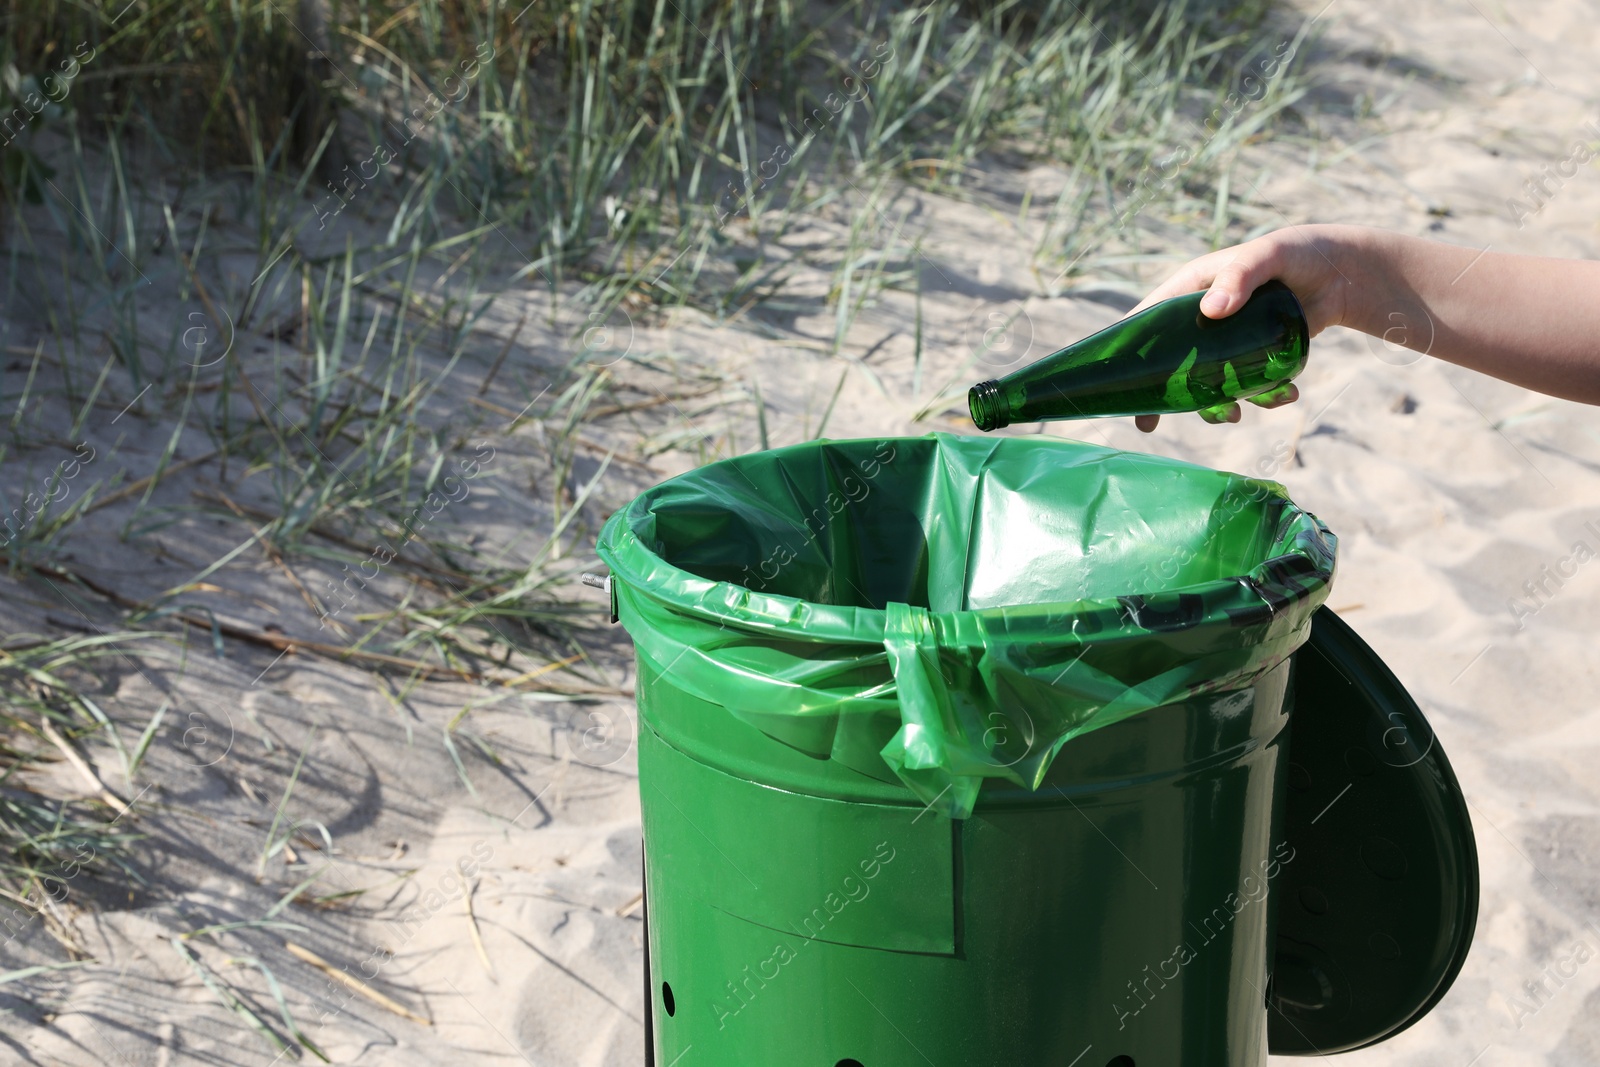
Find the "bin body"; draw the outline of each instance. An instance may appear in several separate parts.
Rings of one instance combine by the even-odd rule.
[[[838,789],[812,758],[784,751],[725,710],[674,690],[670,676],[641,676],[639,769],[643,801],[655,1063],[715,1067],[927,1067],[995,1067],[1148,1064],[1176,1067],[1258,1067],[1266,1062],[1265,991],[1274,879],[1295,855],[1273,832],[1282,809],[1290,663],[1248,688],[1164,706],[1082,736],[1065,746],[1037,792],[990,781],[970,819],[947,820],[887,786],[877,798]],[[751,758],[719,758],[732,736],[775,757],[756,781]]]
[[[635,639],[654,1063],[661,1067],[1262,1067],[1274,880],[1295,855],[1281,837],[1292,659],[1332,578],[1334,539],[1276,486],[1151,457],[1043,439],[933,437],[879,442],[823,442],[723,461],[655,487],[609,520],[597,548],[612,570],[613,609]]]

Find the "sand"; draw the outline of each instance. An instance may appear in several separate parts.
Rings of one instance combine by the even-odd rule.
[[[144,722],[164,698],[180,710],[149,757],[147,793],[127,784],[107,752],[92,752],[104,780],[132,801],[156,885],[69,916],[94,963],[0,988],[0,1061],[48,1064],[272,1064],[274,1049],[204,985],[186,952],[284,1032],[261,962],[279,981],[300,1029],[335,1062],[416,1065],[450,1062],[609,1067],[642,1062],[639,819],[628,642],[617,629],[593,634],[594,653],[616,693],[593,705],[519,697],[459,712],[482,691],[440,680],[405,691],[374,671],[232,642],[221,660],[197,636],[182,668],[143,661],[108,666],[109,699],[127,722]],[[1300,403],[1224,429],[1176,418],[1147,438],[1120,420],[1047,431],[1276,478],[1342,538],[1333,606],[1387,660],[1430,717],[1470,803],[1482,864],[1482,905],[1473,952],[1451,991],[1429,1016],[1393,1040],[1344,1058],[1351,1067],[1590,1067],[1600,1057],[1600,720],[1593,638],[1600,623],[1600,564],[1583,564],[1535,602],[1524,592],[1584,542],[1600,551],[1600,414],[1333,330],[1316,340]],[[1407,6],[1336,0],[1321,9],[1315,65],[1324,85],[1307,105],[1317,143],[1263,143],[1241,157],[1233,187],[1268,226],[1307,221],[1367,223],[1497,251],[1596,256],[1600,174],[1582,167],[1521,223],[1506,203],[1543,164],[1559,165],[1593,119],[1594,6],[1559,0],[1510,8],[1451,0]],[[1179,237],[1147,251],[1143,282],[1107,274],[1056,292],[1009,249],[1032,247],[1031,221],[954,199],[907,194],[924,240],[927,329],[921,396],[912,397],[912,305],[906,294],[889,294],[854,325],[853,351],[866,351],[826,428],[837,438],[970,429],[951,402],[916,420],[937,386],[971,378],[960,364],[987,323],[1012,319],[1015,346],[990,360],[997,369],[1111,322],[1165,269],[1204,249]],[[629,344],[759,383],[774,445],[809,438],[838,380],[830,316],[756,311],[729,325],[690,315],[632,326]],[[113,576],[130,597],[153,595],[237,543],[237,527],[195,518],[164,543],[173,558],[154,562],[115,541],[120,514],[108,507],[73,536],[72,557],[83,573]],[[517,494],[518,477],[545,462],[536,440],[494,437],[500,468],[460,509],[441,517],[455,534],[503,546],[549,515]],[[269,615],[292,633],[315,636],[294,593],[259,555],[211,578],[223,591],[195,595],[221,617],[258,628]],[[754,421],[714,393],[683,414],[657,409],[635,429],[609,422],[580,456],[574,481],[594,476],[603,444],[674,432],[708,411],[753,448]],[[104,626],[111,616],[79,597],[89,622],[44,586],[0,580],[12,631]],[[672,447],[608,469],[585,528],[649,483],[710,457]],[[88,430],[112,462],[146,473],[168,430],[106,410]],[[1060,180],[1047,166],[981,175],[978,186],[999,197]],[[292,767],[305,763],[286,808],[302,825],[286,851],[262,855]],[[256,920],[315,873],[270,927],[184,938],[209,924]],[[179,504],[222,483],[204,464],[157,499]],[[617,723],[616,740],[596,750],[579,741],[593,711]],[[305,953],[362,978],[386,1005],[330,980]],[[795,292],[820,291],[828,274],[797,259]],[[61,958],[39,929],[28,929],[16,949]],[[1569,978],[1547,976],[1582,943],[1591,949]],[[38,787],[85,791],[61,764]],[[488,320],[505,332],[518,316],[508,305]],[[180,457],[204,454],[198,438],[182,442]],[[453,726],[461,771],[442,742]],[[1366,118],[1333,118],[1357,100]]]

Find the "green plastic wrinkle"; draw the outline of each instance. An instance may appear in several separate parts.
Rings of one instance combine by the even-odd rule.
[[[999,778],[1036,790],[1061,745],[1086,732],[1199,694],[1243,688],[1290,656],[1308,638],[1312,612],[1328,596],[1337,540],[1317,518],[1293,505],[1281,485],[1158,457],[1043,437],[982,438],[935,434],[928,437],[808,443],[716,462],[656,485],[611,517],[600,534],[597,552],[611,568],[616,612],[633,639],[641,665],[787,745],[885,781],[898,777],[918,800],[951,819],[970,816],[984,779]]]

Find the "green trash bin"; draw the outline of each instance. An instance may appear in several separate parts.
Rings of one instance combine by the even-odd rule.
[[[606,524],[598,551],[610,567],[613,610],[636,641],[647,908],[648,1063],[678,1067],[1258,1066],[1266,1061],[1277,883],[1306,860],[1285,833],[1292,654],[1306,641],[1333,574],[1335,539],[1275,485],[1162,459],[1051,439],[933,437],[814,443],[717,462],[648,490]],[[1297,941],[1292,1009],[1308,1027],[1350,1015],[1350,990],[1322,1004],[1320,989],[1361,978],[1360,964]]]

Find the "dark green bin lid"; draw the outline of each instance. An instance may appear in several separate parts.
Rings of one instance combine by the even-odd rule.
[[[1269,998],[1269,1047],[1274,1055],[1323,1054],[1357,1049],[1392,1037],[1426,1014],[1447,991],[1464,962],[1475,929],[1480,877],[1468,810],[1451,767],[1420,709],[1376,654],[1332,610],[1318,609],[1308,642],[1296,654],[1284,838],[1296,851],[1279,876],[1275,955]]]

